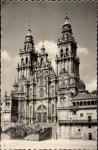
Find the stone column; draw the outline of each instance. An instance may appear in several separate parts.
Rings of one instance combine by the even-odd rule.
[[[30,74],[29,68],[27,68],[27,78],[29,78]]]
[[[61,129],[59,128],[61,128],[59,124],[57,124],[57,131],[56,129],[57,133],[57,138],[61,138]]]
[[[27,114],[26,109],[26,100],[24,103],[25,115],[25,121],[24,121],[26,124],[26,112]]]
[[[76,71],[75,68],[75,63],[72,59],[71,62],[71,74],[72,74]]]
[[[27,77],[27,67],[26,69],[26,79]]]
[[[65,63],[63,59],[62,64],[62,69],[66,68],[65,67]]]
[[[20,123],[20,119],[21,111],[20,112],[21,108],[21,101],[19,99],[18,106],[18,123]]]
[[[79,63],[78,62],[76,67],[77,69],[77,74],[79,77]]]
[[[73,68],[73,63],[71,59],[69,62],[69,74],[72,74]]]
[[[31,116],[31,125],[33,122],[33,106],[32,104]]]
[[[20,77],[19,76],[19,70],[17,70],[18,74],[18,82]]]
[[[26,110],[26,115],[27,123],[29,123],[29,105],[27,101]]]
[[[57,109],[56,104],[56,99],[53,101],[55,101],[54,106],[54,122],[56,122],[56,118],[57,112],[56,114]]]
[[[65,60],[65,68],[67,72],[67,60]]]
[[[66,71],[70,72],[69,71],[69,62],[70,61],[66,60]]]
[[[58,67],[59,65],[58,70],[58,72],[59,74],[62,68],[62,62],[60,60]]]
[[[33,101],[33,114],[32,119],[33,117],[33,123],[34,123],[36,118],[35,117],[35,101]]]
[[[56,65],[57,69],[56,67],[57,71],[57,76],[58,74],[58,62],[56,62]]]

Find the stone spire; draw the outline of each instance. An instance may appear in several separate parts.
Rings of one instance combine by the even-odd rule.
[[[31,28],[30,23],[27,28],[27,33],[25,37],[25,44],[28,43],[32,44],[33,47],[34,43],[33,38],[31,31]]]
[[[58,55],[65,56],[66,56],[67,52],[68,50],[69,52],[68,48],[68,45],[72,46],[72,42],[74,46],[74,50],[76,46],[77,48],[77,43],[76,43],[73,35],[71,26],[68,15],[66,15],[64,25],[63,23],[62,30],[61,34],[62,32],[62,34],[60,38],[58,40],[57,44],[60,49],[60,54]],[[63,46],[65,46],[67,50],[65,55],[64,53],[62,53],[66,51],[62,49],[65,47]],[[70,51],[69,53],[71,54],[73,52]],[[76,55],[76,51],[74,54]]]
[[[20,49],[20,54],[19,52],[20,57],[20,61],[17,66],[18,74],[18,80],[24,77],[25,78],[29,79],[31,74],[34,72],[34,64],[36,63],[37,59],[37,54],[34,46],[34,42],[33,37],[31,31],[31,27],[29,23],[27,30],[27,33],[25,37],[24,46],[24,48],[22,49]]]
[[[31,36],[31,24],[30,26],[31,22],[29,19],[27,29],[27,36]]]

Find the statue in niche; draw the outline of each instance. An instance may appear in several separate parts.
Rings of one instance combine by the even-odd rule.
[[[44,60],[42,56],[40,63],[40,64],[43,68],[44,64]]]
[[[66,48],[66,56],[68,56],[68,48]]]
[[[44,83],[44,79],[42,75],[40,78],[40,85],[43,85]]]
[[[44,89],[42,87],[40,90],[40,96],[41,98],[44,97]]]
[[[65,86],[65,79],[66,78],[62,77],[61,84],[61,86]]]

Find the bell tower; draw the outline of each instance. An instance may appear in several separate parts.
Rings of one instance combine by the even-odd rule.
[[[72,30],[68,16],[66,16],[65,19],[65,21],[62,27],[62,34],[60,38],[59,38],[57,42],[58,50],[58,55],[56,55],[57,72],[57,76],[60,76],[61,73],[66,72],[67,76],[69,76],[68,79],[69,80],[65,82],[69,83],[67,85],[71,90],[73,86],[73,90],[77,87],[77,84],[79,80],[79,58],[77,56],[77,44],[75,40],[73,35]],[[72,91],[74,92],[76,91],[74,91]]]
[[[20,57],[20,63],[17,64],[18,76],[18,80],[22,77],[27,78],[25,79],[29,79],[30,75],[32,75],[34,72],[34,67],[37,60],[37,53],[35,51],[33,37],[31,33],[31,29],[29,25],[27,32],[26,37],[25,35],[24,47],[22,50],[21,48],[19,53]]]

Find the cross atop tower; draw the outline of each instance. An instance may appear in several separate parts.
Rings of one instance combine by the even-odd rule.
[[[44,54],[45,50],[44,44],[44,40],[43,39],[42,44],[41,52]]]
[[[69,24],[69,20],[68,13],[67,11],[66,14],[64,25]]]
[[[44,47],[44,39],[42,42],[42,47]]]

